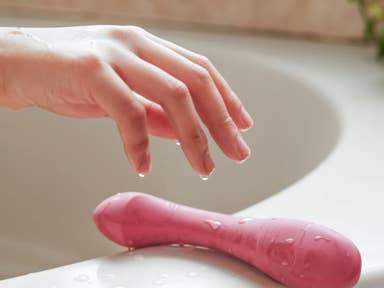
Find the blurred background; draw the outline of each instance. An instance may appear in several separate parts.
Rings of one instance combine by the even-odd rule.
[[[0,17],[5,18],[10,15],[24,17],[34,16],[43,19],[47,17],[76,21],[127,23],[165,25],[169,27],[182,25],[186,27],[209,29],[233,29],[251,32],[270,33],[281,35],[292,35],[316,39],[355,40],[361,38],[363,25],[357,9],[345,0],[216,0],[170,0],[166,1],[160,0],[112,0],[108,1],[96,0],[0,0]]]

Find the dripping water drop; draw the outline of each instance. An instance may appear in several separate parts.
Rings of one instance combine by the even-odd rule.
[[[206,175],[200,175],[200,179],[204,181],[207,181],[208,180],[208,176]]]

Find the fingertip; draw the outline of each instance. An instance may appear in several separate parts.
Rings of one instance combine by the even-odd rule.
[[[140,177],[144,177],[144,176],[148,175],[151,169],[151,157],[149,152],[147,151],[146,151],[139,162],[138,163],[136,170]]]
[[[210,151],[206,151],[203,156],[203,161],[205,170],[205,174],[203,175],[209,176],[213,173],[215,169],[215,165],[213,160],[209,152]]]
[[[249,113],[248,113],[244,107],[242,107],[240,113],[240,121],[241,127],[239,127],[243,132],[248,130],[253,127],[254,123],[253,119],[252,118]]]
[[[228,111],[229,111],[237,126],[242,132],[244,132],[248,130],[253,126],[254,122],[251,116],[244,107],[240,101],[238,96],[232,91],[230,93],[232,101],[230,102],[231,104],[227,103]]]
[[[236,144],[237,161],[239,162],[243,162],[247,160],[250,157],[251,151],[249,147],[243,138],[240,133],[238,133],[235,146]]]

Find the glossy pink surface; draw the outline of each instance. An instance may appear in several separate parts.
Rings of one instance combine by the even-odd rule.
[[[182,243],[207,247],[224,252],[241,259],[256,267],[277,281],[294,288],[344,288],[353,287],[359,279],[361,268],[361,259],[359,251],[351,241],[340,234],[323,226],[302,221],[287,219],[244,219],[234,216],[205,211],[176,204],[145,194],[132,192],[118,194],[103,201],[94,211],[94,220],[99,230],[109,239],[123,246],[138,248],[149,246],[178,243]]]

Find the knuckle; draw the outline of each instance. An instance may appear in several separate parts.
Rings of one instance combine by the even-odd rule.
[[[119,40],[119,41],[128,40],[136,41],[142,38],[143,34],[139,28],[134,26],[116,26],[111,29],[110,34],[113,38]]]
[[[142,35],[142,34],[146,32],[146,30],[138,26],[130,25],[131,26],[126,26],[126,29],[129,30],[135,31],[140,34]]]
[[[212,62],[207,57],[203,55],[197,55],[195,60],[197,64],[205,68],[206,69],[210,69],[208,68],[212,66]]]
[[[234,97],[232,97],[227,100],[229,105],[231,106],[232,110],[236,113],[240,113],[242,111],[243,107],[242,103],[241,102],[238,98]]]
[[[205,135],[202,130],[198,129],[200,130],[193,131],[189,136],[191,145],[197,146],[195,145],[207,146],[207,139]]]
[[[209,72],[205,69],[201,67],[197,66],[198,67],[194,67],[192,74],[194,79],[194,82],[200,85],[204,85],[210,82],[211,80],[211,78]]]
[[[183,101],[187,100],[190,96],[189,90],[185,84],[179,81],[176,81],[170,88],[170,92],[173,98],[177,99],[178,100]]]
[[[142,125],[143,122],[145,122],[146,114],[145,109],[142,105],[138,105],[136,104],[130,106],[127,112],[127,116],[128,116],[130,120],[133,125]]]
[[[104,70],[106,64],[102,58],[94,53],[89,53],[89,54],[82,56],[79,61],[80,62],[80,66],[82,67],[88,72],[90,71],[95,72],[99,71]]]
[[[119,43],[122,43],[135,53],[138,54],[142,43],[144,38],[144,30],[138,27],[134,26],[116,26],[110,30],[110,35],[113,40]]]
[[[136,154],[144,152],[148,149],[149,145],[149,141],[148,137],[145,137],[139,140],[133,141],[134,142],[127,144],[129,145],[129,149],[131,152]]]
[[[230,135],[231,133],[234,138],[237,135],[238,131],[237,127],[232,118],[229,115],[215,125],[216,129],[225,131],[229,131]]]

